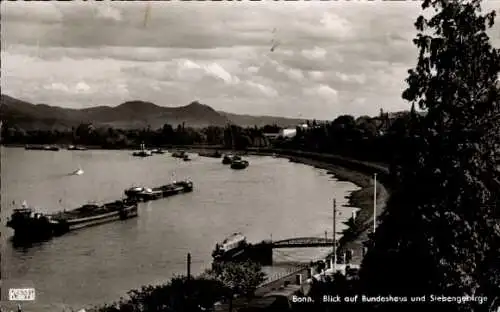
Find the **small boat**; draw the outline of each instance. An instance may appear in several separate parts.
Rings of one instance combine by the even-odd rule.
[[[87,150],[87,148],[82,146],[73,145],[69,145],[67,148],[67,150],[78,150],[80,151]]]
[[[140,150],[133,153],[132,155],[138,157],[145,157],[152,156],[152,151],[146,149],[144,144],[141,144],[140,149]]]
[[[222,162],[222,164],[230,164],[235,160],[241,160],[241,157],[237,155],[232,155],[228,154],[230,155],[224,155]]]
[[[81,175],[85,172],[80,168],[76,170],[71,174],[74,175]]]
[[[204,157],[217,158],[221,158],[222,156],[222,154],[217,150],[214,152],[202,152],[198,153],[198,155]]]
[[[216,260],[228,260],[235,255],[243,251],[248,244],[245,236],[238,232],[232,234],[221,242],[216,244],[214,251],[212,253],[212,257]]]
[[[172,153],[172,157],[177,158],[184,158],[186,156],[186,152],[181,150],[182,151],[176,151]]]
[[[233,160],[230,165],[231,169],[244,169],[248,167],[249,166],[249,162],[245,160]]]
[[[25,150],[45,150],[43,145],[25,145]]]
[[[49,214],[38,213],[33,209],[23,203],[23,208],[15,209],[7,223],[7,227],[14,229],[14,237],[19,238],[33,240],[46,239],[64,234],[70,231],[113,221],[131,218],[138,216],[137,207],[137,202],[129,199],[126,199],[100,205],[94,204],[87,204],[72,210]]]
[[[154,154],[163,154],[165,153],[162,149],[158,148],[159,149],[155,149],[151,150],[151,153]]]
[[[52,145],[46,145],[45,147],[44,145],[44,150],[51,151],[59,151],[60,149],[59,147]]]
[[[138,187],[133,187],[126,190],[124,192],[127,197],[135,200],[148,201],[183,193],[191,192],[193,189],[193,182],[187,180],[182,181],[174,181],[173,183],[154,188]]]
[[[132,154],[132,155],[138,157],[145,157],[152,156],[152,155],[151,151],[137,151]]]
[[[191,160],[187,154],[185,154],[183,158],[183,161],[191,161]]]

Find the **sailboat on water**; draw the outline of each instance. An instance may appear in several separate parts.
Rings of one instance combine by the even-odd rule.
[[[231,133],[232,147],[233,153],[224,155],[223,159],[222,160],[222,164],[226,164],[225,165],[229,164],[231,169],[244,169],[248,167],[249,166],[249,162],[247,160],[243,160],[240,156],[236,154],[235,141],[234,133],[233,133],[231,125],[229,125]]]
[[[145,145],[146,144],[142,143],[141,142],[140,151],[137,151],[132,154],[134,156],[141,157],[145,157],[152,156],[152,151],[148,150],[146,150]]]

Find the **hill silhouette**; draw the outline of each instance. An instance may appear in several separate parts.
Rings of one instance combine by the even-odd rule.
[[[114,107],[108,106],[102,106],[80,109],[65,108],[43,104],[35,104],[2,94],[1,99],[0,119],[19,126],[25,129],[65,129],[77,126],[82,123],[91,123],[97,126],[104,126],[127,129],[148,127],[155,128],[161,127],[166,123],[174,125],[185,123],[189,127],[222,126],[230,123],[242,126],[262,126],[268,124],[276,124],[280,126],[293,126],[304,121],[300,119],[293,119],[281,117],[240,115],[218,111],[207,105],[195,101],[185,106],[175,107],[168,107],[160,106],[150,102],[136,100],[126,102]]]

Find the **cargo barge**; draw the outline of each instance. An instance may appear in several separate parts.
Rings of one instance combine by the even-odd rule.
[[[133,187],[126,190],[124,192],[127,197],[134,200],[143,201],[147,201],[154,200],[175,195],[177,194],[191,192],[193,189],[193,182],[187,180],[183,181],[174,181],[173,183],[165,185],[158,187],[151,188],[143,187]]]
[[[46,239],[64,234],[71,231],[83,228],[105,223],[132,218],[138,216],[137,202],[129,199],[126,199],[100,205],[94,204],[87,204],[72,210],[48,214],[36,212],[35,209],[23,205],[23,208],[15,209],[14,210],[6,225],[14,230],[14,237],[16,238],[33,240]]]
[[[51,145],[25,145],[25,150],[36,150],[53,151],[58,151],[61,149],[57,146]]]

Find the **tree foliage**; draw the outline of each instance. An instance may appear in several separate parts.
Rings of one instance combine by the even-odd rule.
[[[234,293],[249,297],[253,296],[254,293],[257,288],[265,279],[265,275],[262,271],[261,265],[257,263],[249,261],[241,263],[214,263],[213,269],[208,272],[209,276],[213,276],[217,280],[223,283],[227,287],[231,289]]]
[[[127,298],[123,298],[118,302],[97,308],[97,312],[155,312],[159,311],[172,312],[183,312],[185,311],[196,312],[211,310],[216,302],[229,299],[236,294],[251,296],[257,287],[264,279],[264,275],[261,270],[261,266],[252,262],[246,262],[244,263],[224,263],[214,266],[214,269],[210,270],[199,276],[188,279],[186,276],[177,276],[167,283],[162,285],[154,286],[144,286],[140,289],[136,290],[132,290],[127,293]]]
[[[488,303],[481,305],[472,301],[461,305],[453,304],[446,305],[446,311],[489,311],[493,305],[499,305],[500,273],[500,228],[495,210],[500,206],[500,177],[498,156],[500,139],[500,112],[498,80],[500,69],[500,53],[490,45],[486,31],[494,22],[495,12],[482,14],[479,1],[425,0],[422,5],[424,10],[433,8],[436,12],[430,19],[420,15],[415,24],[418,34],[414,41],[420,52],[416,68],[409,71],[408,87],[403,94],[404,98],[420,108],[428,112],[423,119],[410,121],[405,148],[401,153],[393,172],[398,183],[388,203],[386,216],[377,230],[372,246],[363,263],[361,278],[366,292],[377,294],[472,296],[488,296]]]

